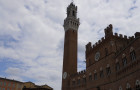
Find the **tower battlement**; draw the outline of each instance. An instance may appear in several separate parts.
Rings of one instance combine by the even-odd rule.
[[[105,33],[105,37],[102,37],[99,41],[98,39],[98,43],[97,41],[96,43],[92,45],[92,44],[90,41],[86,46],[86,58],[88,54],[96,48],[108,38],[115,38],[125,40],[127,41],[127,45],[128,44],[133,40],[138,37],[140,37],[140,32],[136,32],[135,35],[136,36],[132,36],[130,37],[129,35],[129,37],[126,35],[116,33],[115,32],[113,36],[113,27],[111,23],[107,28],[104,29]],[[121,47],[120,47],[119,51],[116,51],[116,53],[122,50],[125,46],[125,44]]]
[[[91,42],[89,42],[86,46],[86,51],[88,52],[92,49]]]
[[[65,20],[64,18],[64,26],[63,24],[64,28],[65,31],[69,30],[73,30],[77,31],[79,27],[80,24],[79,19],[78,17],[77,19],[77,6],[74,5],[73,2],[67,7],[67,16]]]
[[[106,38],[113,35],[113,27],[111,23],[107,28],[104,29],[105,35]]]

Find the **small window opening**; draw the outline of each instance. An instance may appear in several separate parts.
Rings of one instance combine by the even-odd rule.
[[[80,85],[80,79],[78,79],[77,84]]]
[[[103,70],[101,71],[100,72],[100,77],[103,78],[104,76]]]
[[[72,85],[74,86],[75,85],[75,81],[72,81]]]
[[[75,11],[73,11],[73,15],[75,18]]]
[[[110,75],[111,73],[111,68],[109,67],[106,68],[107,75]]]
[[[97,80],[97,73],[95,73],[94,76],[94,80]]]
[[[86,83],[86,77],[83,78],[83,83]]]
[[[109,55],[108,54],[108,50],[109,49],[105,48],[105,56]]]
[[[116,64],[116,71],[119,71],[120,69],[120,65],[118,61]]]
[[[130,51],[130,56],[132,61],[136,60],[136,55],[134,49],[131,53]]]
[[[123,66],[126,66],[127,64],[127,58],[125,56],[122,60],[123,64]]]
[[[89,81],[92,81],[92,75],[89,75]]]

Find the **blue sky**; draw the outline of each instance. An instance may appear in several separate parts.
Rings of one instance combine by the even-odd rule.
[[[63,22],[66,17],[66,7],[70,4],[71,0],[0,0],[0,76],[22,81],[31,81],[35,83],[40,85],[47,84],[54,88],[54,90],[61,90],[61,80],[62,70],[64,38],[64,33]],[[85,46],[88,42],[92,42],[92,44],[96,43],[100,38],[104,36],[104,30],[109,24],[113,24],[114,32],[120,33],[125,35],[132,36],[135,34],[133,33],[140,31],[140,27],[139,23],[140,19],[140,0],[74,0],[74,2],[78,7],[78,16],[80,19],[80,25],[78,33],[78,71],[85,69],[85,63],[82,61],[85,61]]]

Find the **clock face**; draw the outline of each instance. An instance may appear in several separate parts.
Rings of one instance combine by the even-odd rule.
[[[95,61],[98,61],[100,57],[100,52],[96,52],[95,57]]]
[[[66,79],[67,75],[67,72],[64,72],[63,75],[63,79]]]

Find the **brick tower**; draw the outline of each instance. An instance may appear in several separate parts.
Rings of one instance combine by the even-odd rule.
[[[70,79],[69,78],[70,75],[77,72],[77,42],[78,32],[78,28],[80,24],[79,22],[79,18],[77,18],[77,6],[74,5],[73,2],[67,7],[67,16],[65,20],[64,21],[65,38],[64,41],[64,49],[63,64],[62,80],[62,90],[69,90],[70,83],[69,82]]]

